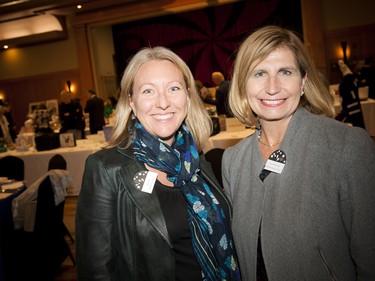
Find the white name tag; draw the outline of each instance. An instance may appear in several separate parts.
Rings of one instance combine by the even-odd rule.
[[[148,171],[143,185],[141,189],[141,191],[151,194],[153,190],[157,177],[158,174],[154,172]]]
[[[270,160],[271,159],[267,160],[266,164],[264,168],[265,169],[270,171],[273,172],[280,174],[282,171],[285,165],[284,163],[280,163],[276,161]]]

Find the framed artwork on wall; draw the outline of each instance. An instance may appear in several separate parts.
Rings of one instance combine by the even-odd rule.
[[[56,99],[50,99],[52,100],[47,100],[45,101],[46,107],[46,108],[50,113],[51,117],[53,115],[57,115],[59,114],[58,109],[58,100]]]
[[[40,102],[35,102],[29,103],[29,114],[31,114],[35,112],[40,109],[44,109],[46,108],[45,103],[44,101],[38,101]]]

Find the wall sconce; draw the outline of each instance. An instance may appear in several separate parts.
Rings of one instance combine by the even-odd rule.
[[[348,42],[344,41],[342,43],[341,41],[341,46],[343,53],[343,60],[346,64],[347,62],[347,43]]]
[[[68,90],[71,94],[71,82],[69,79],[67,82],[66,80],[67,88],[68,86]]]

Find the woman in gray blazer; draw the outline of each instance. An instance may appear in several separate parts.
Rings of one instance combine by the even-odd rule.
[[[233,147],[226,150],[223,157],[223,180],[224,188],[232,201],[234,211],[232,227],[243,280],[297,281],[304,280],[318,281],[335,280],[345,281],[354,280],[375,280],[375,144],[363,128],[349,126],[335,120],[332,98],[320,79],[318,73],[303,44],[297,35],[290,31],[277,26],[266,26],[252,33],[241,45],[235,62],[229,101],[233,114],[246,126],[256,125],[256,132]]]

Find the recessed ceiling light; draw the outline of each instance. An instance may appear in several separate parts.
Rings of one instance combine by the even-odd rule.
[[[81,9],[83,7],[81,5],[77,5],[77,9]]]
[[[4,45],[3,47],[4,49],[8,49],[10,47],[8,45]]]

